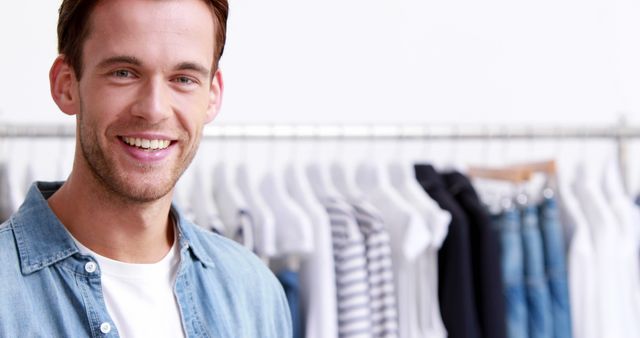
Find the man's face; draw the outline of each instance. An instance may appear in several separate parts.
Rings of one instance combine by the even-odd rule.
[[[142,202],[157,200],[169,193],[196,153],[204,124],[212,120],[217,112],[222,88],[220,73],[213,75],[214,25],[211,11],[203,1],[108,0],[100,2],[91,14],[90,32],[83,48],[83,73],[78,85],[79,109],[77,116],[81,154],[76,154],[76,161],[110,190],[126,200]]]

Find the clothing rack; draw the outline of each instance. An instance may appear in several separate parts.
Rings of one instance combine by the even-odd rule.
[[[607,126],[545,126],[449,124],[445,125],[409,124],[387,125],[373,124],[316,125],[299,124],[213,124],[204,128],[203,139],[272,140],[399,140],[449,140],[518,139],[522,140],[531,139],[612,139],[621,141],[640,138],[640,126],[629,126],[622,124]],[[75,126],[67,124],[52,125],[48,124],[0,124],[0,138],[71,138],[75,136]]]
[[[597,139],[612,140],[616,142],[620,169],[626,187],[628,182],[627,161],[628,156],[627,145],[630,139],[640,139],[640,126],[629,126],[624,118],[618,124],[606,126],[564,126],[500,125],[442,124],[400,124],[394,125],[366,124],[327,124],[323,125],[295,124],[214,124],[206,126],[203,132],[203,140],[258,140],[265,141],[284,140],[293,141],[306,140],[310,141],[331,140],[337,141],[398,140],[402,141],[439,140],[464,141],[473,140],[572,140],[592,140]],[[43,138],[75,138],[75,125],[67,124],[0,124],[0,139]]]

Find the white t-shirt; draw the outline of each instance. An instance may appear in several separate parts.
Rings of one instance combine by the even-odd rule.
[[[578,201],[565,178],[559,176],[558,185],[559,207],[561,222],[565,228],[565,233],[570,239],[567,252],[567,270],[569,297],[571,309],[572,332],[574,338],[599,338],[598,324],[599,320],[598,299],[598,272],[594,263],[596,254],[592,237],[586,217],[583,212]]]
[[[597,286],[597,309],[598,337],[609,337],[626,338],[637,337],[636,333],[632,330],[623,306],[626,301],[620,276],[624,276],[624,259],[621,255],[620,247],[624,240],[620,238],[621,233],[615,216],[608,203],[600,186],[601,174],[598,167],[591,165],[578,166],[576,180],[573,184],[573,191],[582,209],[592,234],[595,255],[593,264],[596,268]]]
[[[81,254],[93,256],[96,260],[101,273],[102,289],[107,309],[121,337],[184,337],[178,304],[173,292],[173,288],[180,259],[176,240],[167,255],[157,263],[147,264],[139,264],[125,263],[107,258],[96,253],[83,245],[74,238]]]
[[[291,195],[310,216],[313,223],[313,242],[314,252],[302,262],[299,275],[301,288],[301,305],[305,326],[305,338],[338,338],[337,294],[334,257],[333,253],[332,230],[329,216],[324,207],[313,193],[312,188],[301,166],[290,165],[286,170],[285,181],[287,190]],[[280,227],[279,230],[286,230],[287,227]]]
[[[408,338],[419,337],[425,337],[424,333],[420,331],[417,286],[419,270],[418,265],[418,258],[425,252],[431,241],[431,235],[429,231],[427,222],[415,208],[392,190],[375,189],[366,195],[369,200],[379,211],[390,235],[395,287],[398,311],[399,336]]]

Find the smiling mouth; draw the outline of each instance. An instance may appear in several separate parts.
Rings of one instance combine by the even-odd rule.
[[[133,147],[136,147],[143,150],[151,151],[155,151],[165,149],[171,145],[172,141],[168,140],[151,139],[147,139],[131,137],[127,137],[121,136],[120,139],[126,144]]]

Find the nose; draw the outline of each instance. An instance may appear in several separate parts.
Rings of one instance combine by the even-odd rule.
[[[154,124],[162,121],[168,118],[171,113],[170,94],[162,80],[155,78],[151,78],[141,86],[141,87],[136,101],[132,108],[132,114],[135,116],[143,119],[150,123]]]

